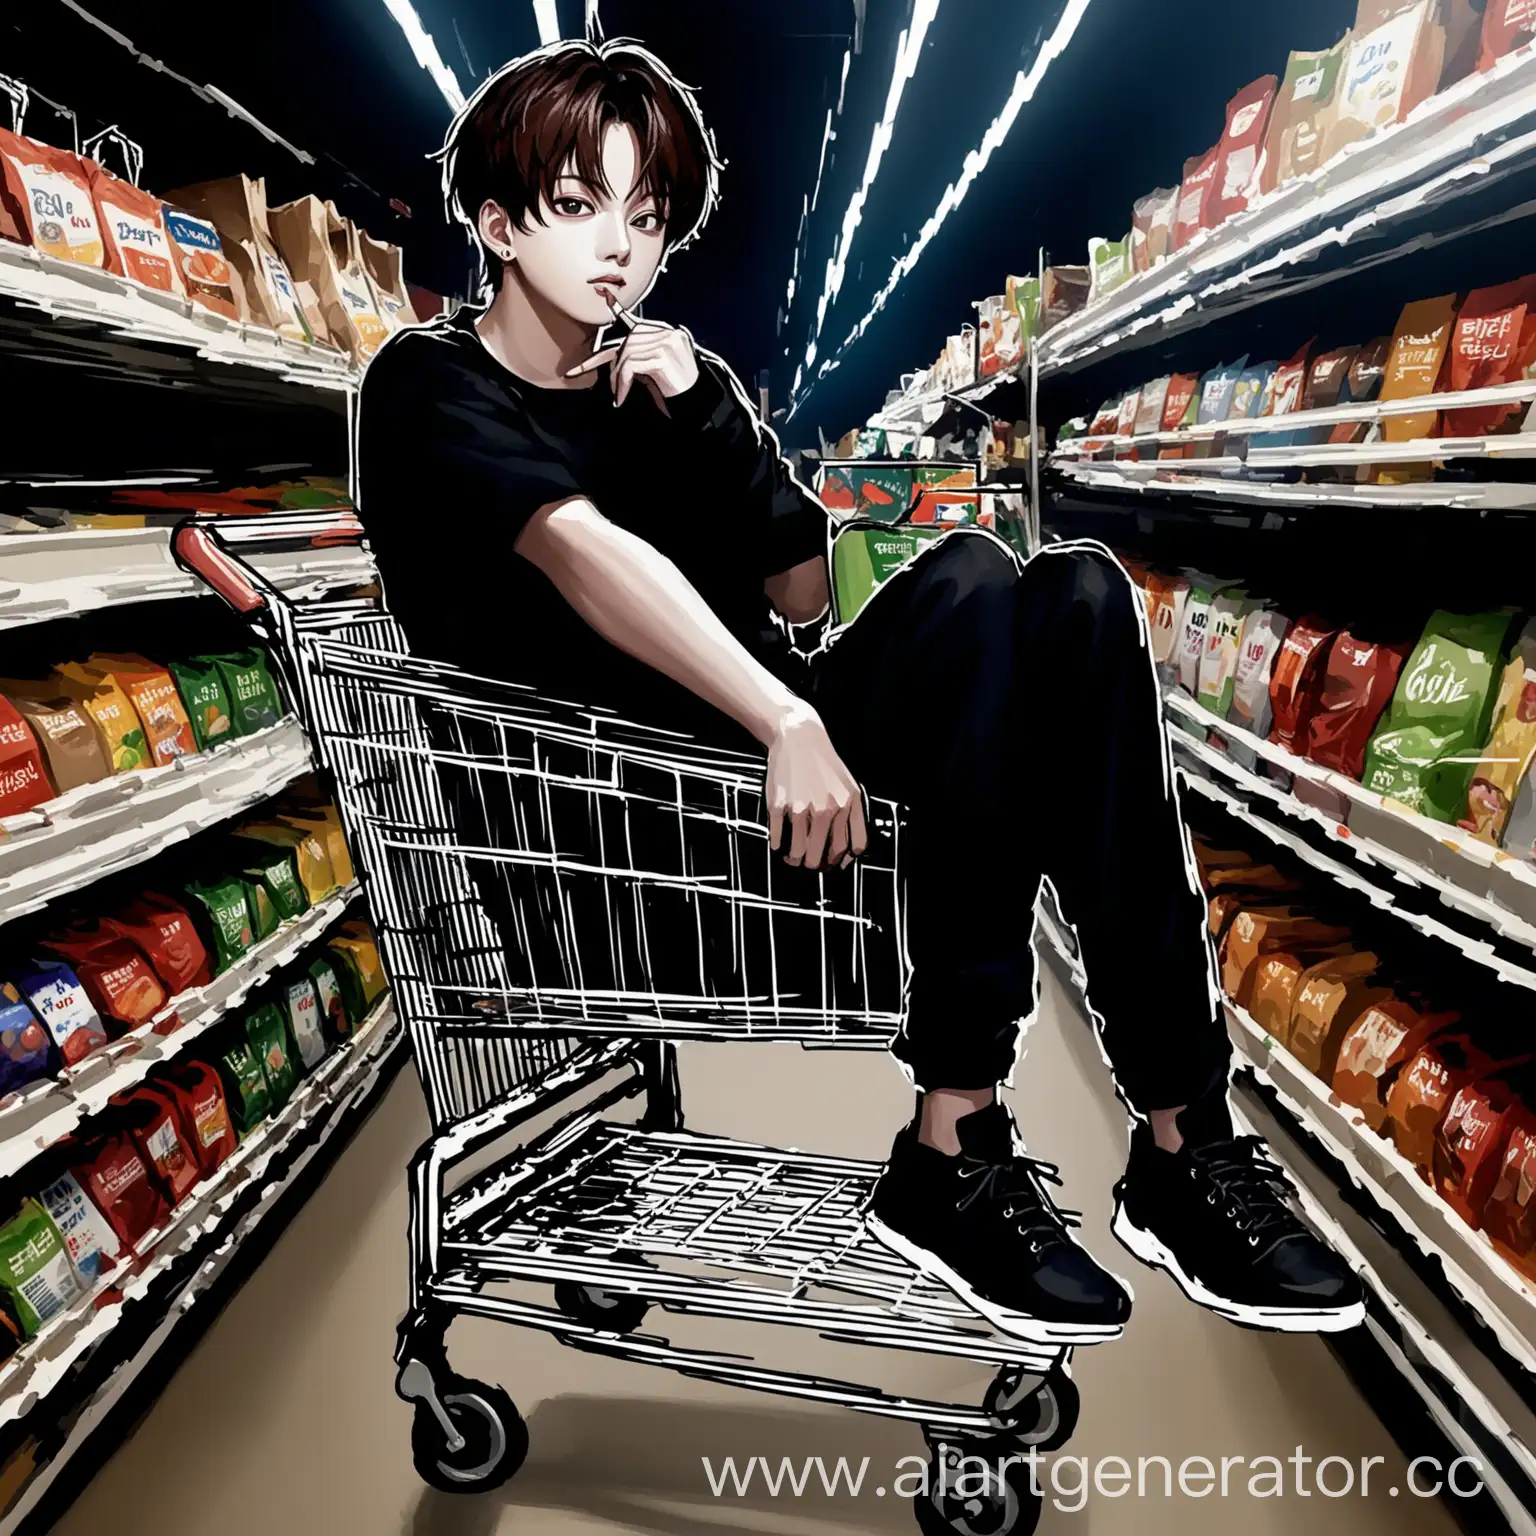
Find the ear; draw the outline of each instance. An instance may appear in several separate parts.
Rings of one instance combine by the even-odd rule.
[[[477,228],[482,242],[490,256],[509,262],[515,259],[515,228],[506,210],[494,200],[487,200],[478,212]]]

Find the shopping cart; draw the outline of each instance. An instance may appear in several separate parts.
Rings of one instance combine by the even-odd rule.
[[[1004,1336],[865,1232],[863,1214],[879,1165],[696,1134],[683,1127],[676,1040],[792,1040],[809,1047],[885,1049],[901,1022],[905,980],[897,807],[872,803],[868,852],[847,871],[790,870],[767,846],[761,762],[409,657],[393,619],[362,604],[299,609],[232,556],[205,519],[178,529],[175,549],[269,644],[337,795],[430,1113],[432,1135],[410,1164],[411,1306],[398,1331],[398,1393],[414,1405],[412,1452],[422,1478],[443,1490],[485,1490],[510,1478],[527,1454],[527,1429],[507,1393],[449,1369],[444,1336],[453,1317],[471,1314],[544,1330],[569,1346],[711,1380],[917,1422],[934,1458],[916,1509],[922,1530],[1021,1536],[1039,1519],[1026,1457],[1064,1443],[1078,1416],[1068,1351]],[[934,1402],[676,1343],[641,1326],[653,1309],[814,1330],[828,1340],[965,1358],[997,1367],[980,1407]],[[608,1116],[636,1097],[644,1109],[632,1124]]]

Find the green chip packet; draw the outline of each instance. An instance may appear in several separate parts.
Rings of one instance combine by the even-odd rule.
[[[53,1317],[67,1309],[80,1293],[80,1282],[65,1244],[51,1218],[36,1199],[24,1199],[17,1214],[0,1229],[0,1283],[14,1300],[25,1335],[30,1338]]]
[[[264,652],[257,647],[247,651],[212,658],[227,691],[235,736],[243,736],[276,725],[283,716],[283,704]]]
[[[323,1033],[333,1043],[339,1044],[350,1038],[357,1026],[349,1017],[340,981],[335,967],[325,956],[317,956],[308,967],[308,974],[315,987],[319,1003]]]
[[[282,1011],[276,1004],[268,1003],[257,1008],[246,1017],[244,1026],[247,1039],[266,1080],[274,1112],[281,1109],[291,1097],[298,1080],[294,1048]]]
[[[238,855],[242,862],[242,876],[248,883],[259,885],[276,911],[279,921],[287,921],[302,915],[310,906],[309,898],[299,879],[294,851],[249,839],[237,839]]]
[[[192,658],[184,661],[172,661],[167,664],[190,720],[196,747],[200,751],[232,738],[234,729],[229,698],[214,658]]]
[[[201,925],[211,935],[215,974],[220,974],[249,950],[255,940],[252,915],[243,880],[231,877],[205,883],[191,882],[184,888],[194,914],[205,919]]]
[[[236,1129],[242,1138],[249,1135],[269,1114],[272,1102],[266,1078],[248,1040],[243,1036],[222,1054],[218,1062],[218,1070],[225,1089],[227,1106]]]
[[[259,875],[243,875],[240,882],[244,890],[250,916],[253,938],[258,943],[274,934],[280,925],[281,918],[271,895]]]

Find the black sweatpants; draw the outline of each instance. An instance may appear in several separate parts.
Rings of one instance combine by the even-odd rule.
[[[870,793],[903,803],[910,817],[903,847],[911,983],[906,1026],[894,1049],[922,1088],[982,1088],[1006,1079],[1015,1061],[1019,1026],[1034,1004],[1033,908],[1042,877],[1050,880],[1078,937],[1093,1010],[1121,1093],[1140,1112],[1192,1103],[1225,1080],[1231,1049],[1220,1017],[1205,918],[1176,805],[1140,600],[1124,571],[1100,545],[1050,547],[1022,564],[1004,542],[983,531],[959,530],[932,546],[878,590],[858,616],[813,660],[813,699],[843,760]]]

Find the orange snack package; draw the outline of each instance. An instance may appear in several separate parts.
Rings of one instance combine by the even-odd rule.
[[[85,164],[75,155],[0,128],[0,237],[32,246],[48,256],[98,267],[105,265],[104,245]]]
[[[102,232],[107,269],[162,292],[184,292],[173,260],[160,203],[156,198],[110,173],[94,162],[86,162],[89,180]]]

